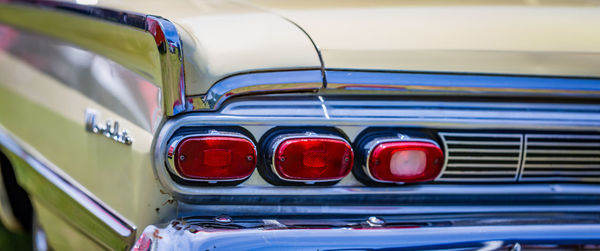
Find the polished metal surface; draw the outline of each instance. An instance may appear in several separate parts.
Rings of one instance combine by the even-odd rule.
[[[327,89],[363,94],[368,93],[409,95],[478,96],[522,96],[545,97],[577,97],[596,98],[600,97],[600,78],[567,78],[500,75],[432,73],[388,72],[372,72],[327,70]]]
[[[162,82],[165,111],[167,116],[175,115],[186,110],[185,91],[185,80],[183,56],[181,40],[174,24],[167,20],[161,17],[153,16],[146,16],[146,30],[153,35],[156,43],[161,63],[162,75]]]
[[[490,133],[486,134],[476,133],[451,133],[439,132],[444,144],[447,158],[444,171],[437,181],[464,181],[487,182],[491,181],[524,182],[549,182],[553,181],[582,182],[600,182],[600,134],[552,134],[530,133]]]
[[[596,182],[600,181],[600,135],[578,134],[525,134],[525,148],[522,171],[519,180],[524,181],[573,181]]]
[[[148,226],[143,232],[144,238],[151,238],[152,250],[170,250],[174,249],[205,250],[220,248],[239,250],[257,249],[264,250],[281,250],[285,249],[302,250],[393,250],[401,249],[416,250],[509,250],[517,243],[525,243],[534,249],[542,247],[546,250],[565,250],[565,247],[594,250],[600,237],[600,224],[594,221],[582,223],[559,224],[547,222],[523,225],[517,222],[500,224],[488,221],[476,222],[470,225],[422,226],[360,227],[328,227],[317,229],[306,227],[289,228],[284,225],[280,228],[255,227],[242,229],[232,226],[226,229],[189,222],[172,221],[164,227]]]
[[[517,134],[475,133],[456,133],[440,132],[439,134],[442,140],[445,152],[445,161],[443,169],[436,181],[472,181],[476,182],[491,181],[516,181],[521,161],[523,134]]]
[[[97,111],[88,108],[85,113],[85,120],[86,130],[89,132],[102,135],[117,142],[129,145],[133,144],[133,139],[128,133],[126,129],[120,131],[118,120],[113,123],[108,119],[104,125],[98,122],[99,117],[99,113]]]
[[[248,177],[233,179],[207,180],[199,179],[194,179],[185,177],[178,172],[174,162],[174,158],[178,145],[184,140],[188,138],[196,137],[217,136],[240,138],[252,143],[254,148],[254,152],[257,153],[257,149],[252,140],[242,134],[233,132],[212,130],[208,130],[208,131],[201,133],[186,134],[175,137],[169,142],[167,150],[164,155],[165,155],[166,163],[171,174],[176,175],[180,179],[191,182],[198,181],[206,182],[210,183],[227,182],[243,180]]]
[[[143,30],[151,34],[155,41],[157,50],[160,60],[160,66],[162,78],[160,83],[154,83],[163,87],[163,100],[158,100],[165,103],[164,111],[166,115],[170,116],[175,115],[186,110],[185,95],[185,85],[183,56],[181,40],[174,24],[165,18],[137,13],[114,10],[108,8],[64,2],[52,1],[11,1],[16,3],[39,7],[44,10],[64,12],[80,15],[95,19],[120,24],[133,28]],[[132,64],[125,66],[135,68]],[[71,41],[65,40],[65,42],[73,42]]]
[[[469,198],[461,198],[464,200],[455,199],[454,204],[438,205],[428,205],[427,201],[421,202],[421,204],[409,201],[398,202],[394,205],[359,206],[345,205],[301,205],[295,204],[269,205],[241,204],[243,203],[229,205],[213,203],[215,205],[199,204],[181,203],[179,209],[179,217],[184,218],[189,217],[219,215],[223,212],[232,212],[231,217],[246,217],[250,216],[259,217],[264,217],[266,212],[272,217],[293,215],[300,216],[318,217],[324,215],[350,216],[363,215],[371,215],[375,214],[384,216],[389,215],[401,215],[405,216],[422,215],[480,213],[515,213],[536,214],[544,212],[549,213],[569,212],[572,213],[592,213],[600,210],[600,206],[596,205],[582,205],[572,201],[564,203],[569,205],[558,205],[559,200],[549,201],[544,204],[533,205],[525,203],[522,205],[516,205],[512,202],[509,196],[505,196],[503,202],[496,203],[512,204],[514,205],[498,205],[464,204],[464,201]],[[332,200],[319,199],[318,201],[323,204],[327,204],[332,202]],[[497,196],[497,194],[492,193],[474,197],[479,199],[485,196]],[[462,191],[469,194],[470,190],[481,188],[481,185]],[[518,196],[535,196],[535,194],[525,194],[519,193]],[[437,189],[446,189],[442,186]],[[330,195],[331,198],[335,198],[335,195]],[[436,200],[432,196],[431,201]],[[407,206],[408,203],[415,204]],[[498,188],[496,192],[501,191]]]
[[[0,149],[5,150],[5,154],[11,154],[20,161],[15,167],[20,184],[23,184],[31,196],[54,208],[54,213],[60,216],[80,231],[87,231],[87,234],[93,234],[95,239],[107,248],[116,249],[125,249],[129,247],[135,237],[136,227],[131,223],[99,200],[74,180],[43,159],[38,159],[37,154],[31,154],[32,148],[28,146],[23,146],[0,126]]]
[[[268,72],[244,74],[233,76],[222,80],[213,85],[205,95],[191,97],[192,101],[192,105],[191,110],[217,110],[227,100],[237,96],[284,92],[315,92],[323,86],[322,82],[321,71],[315,70],[301,70],[297,71]]]
[[[163,117],[163,108],[161,102],[161,89],[142,76],[103,56],[51,37],[25,31],[0,24],[0,30],[3,35],[0,39],[3,45],[0,51],[4,51],[35,69],[48,75],[77,92],[118,114],[129,119],[138,126],[148,131],[156,131]]]
[[[256,172],[245,182],[235,187],[202,187],[179,184],[172,180],[164,163],[169,141],[176,130],[182,127],[212,128],[226,126],[239,126],[247,130],[255,140],[259,140],[270,130],[278,126],[307,129],[314,127],[331,127],[338,130],[351,142],[356,142],[358,135],[366,129],[373,128],[391,128],[399,132],[416,128],[429,128],[434,131],[439,130],[518,130],[587,132],[597,130],[600,126],[600,105],[592,104],[526,103],[458,101],[423,100],[417,101],[391,99],[354,99],[350,97],[322,96],[315,94],[281,94],[259,96],[239,97],[223,105],[218,113],[192,113],[167,121],[157,139],[155,149],[155,168],[160,182],[177,197],[187,201],[199,199],[189,195],[215,196],[222,195],[234,196],[239,195],[283,194],[298,195],[364,194],[401,193],[402,188],[398,187],[380,188],[366,187],[355,179],[353,175],[349,175],[334,186],[317,188],[297,187],[291,189],[273,186],[267,182]],[[475,149],[484,155],[506,146],[511,149],[502,151],[498,154],[507,154],[511,161],[510,174],[503,173],[504,181],[515,181],[517,173],[520,150],[522,134],[513,133],[507,137],[502,134],[496,136],[509,140],[510,145],[486,145],[492,138],[485,139],[476,146],[471,146],[466,149]],[[499,160],[485,160],[494,162]]]

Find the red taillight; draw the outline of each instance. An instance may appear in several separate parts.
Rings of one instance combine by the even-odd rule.
[[[257,153],[254,144],[249,140],[245,138],[229,136],[198,136],[183,139],[177,145],[175,151],[173,160],[175,168],[178,174],[184,178],[196,180],[218,181],[237,180],[244,179],[251,175],[254,170],[256,165]]]
[[[299,137],[285,139],[275,146],[273,157],[273,169],[280,178],[291,181],[331,181],[341,179],[348,175],[351,170],[353,163],[353,152],[351,147],[345,140],[334,138],[306,137]]]
[[[416,142],[394,141],[377,144],[370,152],[368,163],[368,172],[374,180],[382,182],[405,182],[403,183],[430,181],[436,178],[440,173],[443,163],[443,154],[441,149],[435,144],[426,142]]]

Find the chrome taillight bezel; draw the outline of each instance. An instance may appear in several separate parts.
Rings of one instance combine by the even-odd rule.
[[[183,135],[179,135],[172,138],[167,145],[165,156],[165,161],[167,166],[167,170],[173,175],[179,179],[184,181],[191,182],[205,182],[211,184],[221,183],[226,182],[238,182],[243,181],[249,178],[256,169],[256,165],[251,173],[247,176],[242,178],[230,179],[198,179],[190,178],[186,177],[179,173],[175,165],[174,158],[176,149],[182,141],[189,138],[200,137],[207,137],[214,136],[227,137],[238,138],[246,140],[252,144],[255,153],[255,158],[258,158],[258,153],[256,145],[254,141],[248,137],[241,133],[228,131],[212,130],[207,130],[209,131],[199,133],[195,133]]]
[[[266,168],[262,169],[274,175],[269,175],[263,171],[261,174],[266,181],[279,185],[289,185],[298,184],[311,185],[329,183],[335,183],[350,175],[351,171],[353,168],[353,160],[354,150],[349,141],[340,136],[327,133],[321,133],[310,131],[304,131],[306,132],[294,133],[283,133],[269,139],[263,146],[262,151],[264,155],[262,165]],[[294,139],[304,139],[302,138],[321,139],[328,139],[340,141],[348,145],[352,155],[350,167],[348,171],[344,177],[333,179],[305,180],[290,179],[282,176],[277,170],[275,165],[276,151],[283,142]]]
[[[357,179],[366,185],[380,184],[396,184],[401,185],[409,182],[399,182],[383,180],[376,178],[371,172],[369,165],[371,156],[374,149],[380,144],[398,142],[411,142],[428,143],[433,145],[443,151],[443,150],[437,142],[433,140],[421,137],[409,136],[408,134],[398,133],[389,133],[386,135],[370,136],[364,136],[365,140],[358,144],[357,149],[360,153],[357,157],[357,166],[353,173]],[[443,172],[441,171],[431,180],[434,180]]]

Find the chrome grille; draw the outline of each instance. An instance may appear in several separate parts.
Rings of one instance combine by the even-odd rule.
[[[525,181],[581,181],[596,182],[600,181],[600,135],[556,135],[534,134],[525,134],[525,156],[523,165],[523,169],[520,180]]]
[[[437,181],[514,181],[518,178],[518,172],[521,158],[523,137],[522,134],[460,133],[455,133],[441,132],[440,135],[442,139],[445,151],[445,163],[443,172]]]

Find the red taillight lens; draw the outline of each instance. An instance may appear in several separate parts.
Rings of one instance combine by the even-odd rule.
[[[225,136],[200,136],[183,139],[177,146],[174,158],[175,167],[178,173],[182,176],[189,179],[214,181],[237,180],[243,179],[251,175],[256,165],[257,153],[254,144],[249,140],[244,138]]]
[[[441,149],[435,144],[426,142],[401,142],[387,142],[376,145],[371,152],[369,157],[368,170],[372,178],[378,181],[387,182],[417,182],[430,181],[436,178],[440,173],[443,163],[443,154]]]
[[[321,181],[338,180],[343,178],[348,175],[351,170],[353,163],[353,154],[351,146],[343,140],[338,139],[324,138],[303,137],[287,139],[278,144],[274,152],[274,169],[278,176],[286,180],[301,181]]]

